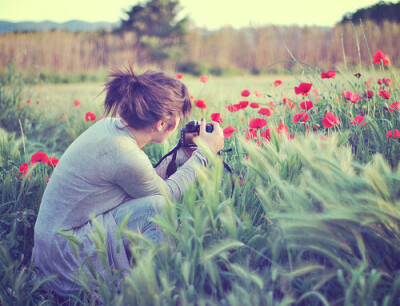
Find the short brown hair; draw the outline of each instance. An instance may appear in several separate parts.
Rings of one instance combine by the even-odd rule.
[[[190,115],[192,106],[189,92],[186,86],[176,78],[164,72],[149,70],[140,75],[135,75],[132,66],[128,66],[124,71],[115,68],[111,74],[112,80],[105,84],[106,97],[104,102],[105,114],[114,117],[118,114],[129,126],[135,129],[144,129],[161,119],[165,121],[169,127],[175,126],[177,116],[181,117],[187,117]]]

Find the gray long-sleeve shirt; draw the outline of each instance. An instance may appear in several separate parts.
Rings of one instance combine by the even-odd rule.
[[[54,274],[67,274],[80,263],[72,259],[72,250],[67,246],[64,238],[57,233],[61,231],[69,231],[84,240],[88,240],[89,233],[92,229],[91,219],[96,218],[106,230],[110,245],[111,258],[116,258],[115,267],[127,267],[126,254],[115,254],[115,239],[116,224],[108,212],[123,202],[151,195],[166,194],[177,199],[181,197],[186,188],[196,180],[196,167],[200,165],[207,165],[207,160],[201,150],[197,149],[190,158],[181,150],[178,155],[178,165],[183,164],[170,178],[164,180],[167,158],[158,168],[158,173],[153,167],[148,157],[138,146],[132,133],[118,118],[105,118],[93,125],[74,141],[62,156],[50,179],[43,196],[35,228],[33,257],[35,264],[45,277]],[[59,291],[63,291],[63,285],[58,284]],[[92,247],[90,243],[86,241],[88,247]]]

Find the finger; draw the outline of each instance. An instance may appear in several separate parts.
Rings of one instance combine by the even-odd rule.
[[[202,134],[206,132],[206,123],[204,119],[205,118],[201,118],[200,127],[200,133]]]
[[[211,122],[207,123],[207,125],[211,125],[213,126],[213,130],[212,133],[216,132],[214,131],[218,131],[220,130],[220,126],[219,123],[215,122]]]

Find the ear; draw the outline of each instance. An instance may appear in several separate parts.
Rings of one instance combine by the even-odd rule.
[[[158,120],[155,124],[155,129],[160,132],[165,128],[166,124],[163,120],[159,119],[161,120]]]

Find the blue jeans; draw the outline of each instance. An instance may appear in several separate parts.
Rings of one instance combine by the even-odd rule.
[[[161,213],[162,208],[166,203],[165,197],[160,195],[154,195],[142,198],[130,200],[123,203],[111,210],[111,212],[118,226],[121,225],[126,216],[131,215],[130,216],[125,228],[131,231],[141,233],[144,237],[153,242],[159,247],[164,242],[164,238],[163,234],[153,222],[148,220],[157,216],[156,215]],[[129,253],[130,247],[129,248],[130,240],[124,235],[122,238],[125,248]]]

